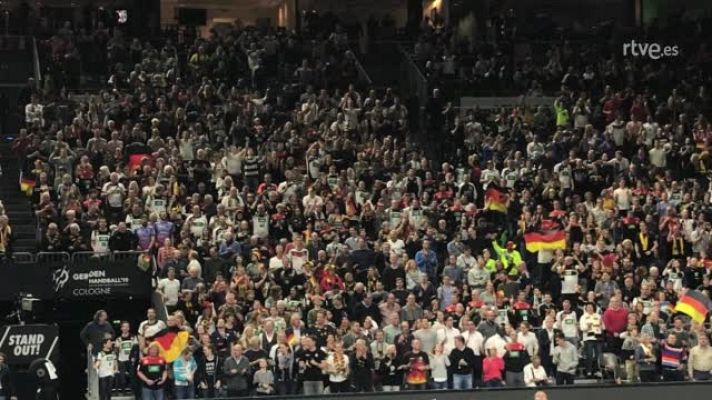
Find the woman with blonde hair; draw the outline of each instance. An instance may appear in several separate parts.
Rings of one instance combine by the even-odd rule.
[[[421,272],[418,268],[416,263],[414,259],[409,259],[405,264],[404,268],[406,277],[406,290],[410,291],[414,290],[420,281],[421,276]]]
[[[245,326],[245,327],[239,340],[239,343],[245,348],[249,347],[250,340],[254,337],[258,337],[256,335],[256,330],[254,326],[250,324],[249,324]]]
[[[448,369],[450,365],[450,360],[444,353],[444,348],[443,343],[437,343],[429,357],[431,374],[431,389],[442,390],[447,389]]]
[[[326,362],[329,381],[329,387],[332,393],[341,393],[350,391],[350,384],[349,380],[350,370],[350,358],[344,353],[343,344],[340,340],[334,343],[334,348],[327,358]]]

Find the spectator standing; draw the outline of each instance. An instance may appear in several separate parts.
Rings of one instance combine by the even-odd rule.
[[[525,366],[523,371],[524,373],[524,382],[527,387],[532,387],[547,386],[549,381],[547,372],[541,364],[540,356],[536,355],[531,358],[531,363]]]
[[[504,360],[498,356],[498,352],[496,347],[489,347],[487,350],[487,355],[483,360],[483,365],[482,369],[483,373],[483,382],[485,387],[494,388],[503,387],[503,372],[505,367]]]
[[[428,377],[428,372],[430,364],[429,356],[425,352],[421,351],[422,342],[418,339],[413,339],[411,343],[412,350],[407,352],[403,356],[404,366],[406,367],[405,380],[406,388],[409,390],[422,390],[427,387]]]
[[[121,332],[115,343],[118,355],[117,359],[118,363],[118,369],[117,378],[115,384],[117,388],[124,390],[129,388],[129,384],[133,382],[134,371],[132,367],[131,356],[132,354],[138,346],[138,341],[135,335],[131,335],[129,322],[123,321],[120,328]]]
[[[431,389],[442,390],[447,389],[448,371],[450,364],[448,357],[444,353],[444,347],[442,343],[435,344],[432,354],[429,357],[430,362],[431,380]]]
[[[625,332],[627,326],[628,312],[621,304],[621,299],[617,296],[613,296],[610,301],[609,306],[605,311],[602,318],[608,347],[615,350],[620,349],[623,341],[620,337],[621,333]]]
[[[518,331],[513,329],[509,333],[508,342],[505,347],[506,351],[504,358],[505,364],[505,379],[507,387],[517,387],[525,385],[523,373],[523,368],[529,363],[530,359],[529,354],[526,348],[522,343],[518,341]]]
[[[595,310],[595,305],[592,303],[586,303],[584,312],[580,318],[579,323],[583,338],[583,346],[585,361],[586,372],[588,376],[592,376],[594,371],[594,366],[600,365],[603,347],[603,325],[601,316]]]
[[[574,384],[576,369],[578,365],[578,349],[566,339],[563,334],[559,334],[556,338],[556,345],[553,351],[553,361],[556,366],[556,383],[559,385],[570,385]]]
[[[368,351],[368,347],[364,339],[358,339],[355,344],[350,360],[351,381],[355,392],[369,392],[373,391],[373,373],[375,366],[372,354]]]
[[[691,348],[689,354],[687,362],[689,378],[695,381],[707,381],[712,380],[712,348],[709,342],[709,337],[704,333],[697,338],[698,342],[697,345]]]
[[[231,349],[231,356],[227,358],[223,364],[223,374],[227,391],[227,395],[230,397],[240,397],[247,396],[249,393],[248,378],[250,370],[250,363],[248,359],[243,356],[243,348],[241,344],[234,344]]]
[[[635,360],[638,366],[640,381],[643,382],[654,382],[659,380],[657,373],[657,357],[655,349],[653,346],[650,335],[642,334],[640,343],[635,352]]]
[[[172,366],[175,392],[175,399],[190,399],[194,398],[195,390],[195,376],[197,369],[197,364],[190,349],[185,349],[179,358],[174,361]]]
[[[142,357],[139,363],[137,375],[142,384],[142,400],[164,400],[164,387],[168,379],[167,362],[160,354],[160,350],[157,344],[151,344],[148,348],[146,355]]]
[[[348,355],[344,354],[343,343],[337,342],[334,346],[334,351],[326,358],[326,370],[329,376],[329,388],[332,393],[350,392],[350,382],[349,378],[350,368],[350,361]]]
[[[462,389],[466,390],[473,388],[473,378],[474,366],[478,361],[472,349],[466,346],[464,337],[459,335],[454,338],[455,346],[450,353],[449,358],[449,363],[452,369],[452,373],[453,389],[457,390]]]
[[[113,348],[113,344],[112,340],[107,338],[103,341],[101,349],[97,354],[95,358],[94,367],[97,371],[99,382],[99,396],[100,400],[110,400],[112,395],[113,382],[115,377],[119,370],[117,358],[116,354]]]
[[[113,328],[108,321],[108,315],[105,310],[100,310],[95,313],[93,320],[86,325],[80,333],[80,337],[85,346],[87,346],[88,351],[95,355],[102,349],[102,344],[106,338],[110,339],[114,337],[115,333]]]
[[[438,260],[437,255],[431,248],[431,242],[428,240],[423,240],[422,247],[415,255],[415,261],[417,266],[421,273],[426,274],[430,282],[438,282],[437,274],[438,272]]]
[[[302,348],[295,353],[295,360],[298,366],[304,395],[315,395],[322,394],[324,389],[323,371],[326,367],[326,353],[316,346],[316,340],[308,336],[303,336],[301,340],[302,344]]]
[[[669,382],[684,381],[684,360],[686,356],[684,347],[675,334],[670,333],[660,347],[660,362],[663,380]]]
[[[263,358],[263,359],[258,360],[258,369],[255,373],[253,379],[253,383],[256,388],[255,390],[258,395],[272,395],[275,391],[274,385],[275,385],[274,375],[272,371],[268,369],[269,365],[267,360]]]
[[[177,308],[180,293],[181,283],[176,277],[176,272],[174,267],[169,267],[167,271],[167,277],[158,280],[157,291],[162,294],[164,304],[169,314],[173,313]]]

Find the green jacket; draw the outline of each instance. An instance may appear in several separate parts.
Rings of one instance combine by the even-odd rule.
[[[522,261],[522,257],[520,253],[516,250],[509,251],[498,244],[497,241],[493,241],[492,244],[495,251],[498,255],[502,263],[504,268],[508,273],[511,276],[519,274],[518,267]]]

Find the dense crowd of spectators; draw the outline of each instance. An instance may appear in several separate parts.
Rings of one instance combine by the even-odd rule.
[[[35,183],[33,198],[42,233],[39,251],[146,251],[156,257],[157,290],[162,293],[169,317],[163,322],[152,309],[138,328],[124,322],[116,334],[102,311],[82,334],[95,353],[102,396],[110,395],[111,386],[131,387],[145,399],[201,396],[355,391],[535,386],[572,383],[584,377],[612,378],[618,381],[709,380],[712,364],[707,328],[672,310],[681,293],[690,287],[708,293],[710,228],[710,70],[708,57],[686,55],[685,76],[675,75],[662,59],[652,68],[612,57],[603,63],[614,71],[560,68],[549,71],[562,88],[551,108],[455,112],[437,88],[426,107],[426,136],[445,162],[429,160],[406,123],[409,111],[394,90],[377,91],[357,85],[358,63],[340,26],[322,24],[318,30],[308,24],[300,34],[238,26],[187,45],[187,70],[177,74],[173,42],[159,48],[128,40],[132,63],[111,66],[106,90],[82,99],[64,99],[64,108],[42,106],[42,97],[32,95],[24,128],[13,145]],[[149,340],[165,326],[191,332],[189,349],[169,366]],[[566,230],[566,250],[526,252],[522,234],[545,227]],[[510,190],[506,213],[483,211],[484,191],[492,183]],[[588,53],[574,54],[564,43],[561,57],[586,60]]]

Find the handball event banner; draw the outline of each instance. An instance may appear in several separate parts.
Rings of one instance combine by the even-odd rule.
[[[49,264],[45,263],[29,264],[15,264],[11,262],[0,265],[0,301],[15,301],[19,295],[31,295],[35,298],[43,300],[51,300],[60,298],[70,300],[88,300],[112,298],[117,299],[140,298],[149,298],[151,294],[151,276],[149,272],[145,272],[138,267],[135,260],[116,261],[96,260],[92,260],[78,263]]]

